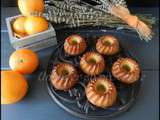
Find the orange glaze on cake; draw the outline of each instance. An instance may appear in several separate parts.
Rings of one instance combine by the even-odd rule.
[[[116,54],[119,50],[119,44],[117,39],[113,36],[109,35],[106,35],[101,37],[97,40],[96,47],[97,51],[101,54],[106,55],[111,55]]]
[[[63,64],[59,64],[53,69],[50,77],[52,85],[57,89],[60,90],[67,90],[73,87],[78,81],[78,74],[76,68],[70,64],[66,63],[61,63]]]
[[[113,76],[119,80],[119,81],[129,84],[136,82],[139,79],[140,75],[140,68],[138,63],[134,60],[130,58],[120,58],[113,64],[112,68],[112,72]]]
[[[98,106],[96,107],[106,108],[113,105],[115,102],[117,97],[117,93],[115,85],[107,78],[102,76],[95,78],[89,82],[87,86],[85,91],[86,93],[87,98],[92,104]]]
[[[80,61],[80,66],[83,72],[87,74],[92,76],[97,75],[103,72],[103,71],[105,67],[105,62],[103,56],[98,53],[94,52],[89,52],[85,53],[82,57]]]
[[[65,39],[64,48],[65,52],[69,54],[70,55],[74,55],[72,56],[77,55],[78,55],[84,52],[86,48],[86,42],[85,41],[81,36],[77,35],[72,35],[70,36]]]

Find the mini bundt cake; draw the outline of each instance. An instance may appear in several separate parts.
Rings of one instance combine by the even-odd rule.
[[[134,60],[130,58],[120,58],[113,64],[112,68],[112,72],[113,76],[119,80],[119,81],[129,84],[136,82],[139,79],[140,75],[140,68],[138,63]]]
[[[70,64],[66,63],[63,63],[59,64],[53,69],[50,77],[52,85],[57,89],[60,90],[67,90],[73,87],[78,81],[78,74],[76,68]]]
[[[115,85],[107,78],[102,76],[101,76],[97,78],[95,78],[89,82],[85,90],[87,98],[92,104],[98,107],[105,108],[106,108],[113,105],[115,102],[117,97],[117,93]]]
[[[97,40],[96,47],[97,51],[101,54],[106,55],[111,55],[116,54],[119,50],[119,44],[118,40],[114,37],[110,35],[106,35],[101,37]]]
[[[65,52],[68,54],[73,56],[78,55],[84,52],[86,48],[86,42],[85,41],[81,36],[77,35],[72,35],[70,36],[65,39],[64,48]]]
[[[82,56],[82,57],[80,61],[80,67],[84,73],[85,73],[92,76],[100,74],[102,71],[103,73],[103,71],[105,67],[105,62],[103,56],[98,53],[94,52],[88,52],[86,53]]]

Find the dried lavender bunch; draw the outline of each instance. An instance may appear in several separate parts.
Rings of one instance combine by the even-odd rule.
[[[57,23],[59,23],[64,22],[68,24],[69,20],[68,19],[72,20],[73,21],[77,22],[76,18],[77,19],[78,17],[79,22],[84,23],[92,23],[99,22],[100,24],[103,23],[112,23],[110,24],[115,23],[124,24],[124,22],[120,20],[120,19],[113,16],[109,14],[105,14],[97,12],[97,11],[94,13],[89,13],[91,12],[85,13],[79,13],[79,14],[72,12],[67,12],[60,9],[48,6],[48,13],[45,14],[46,18],[51,21]],[[146,15],[139,14],[136,16],[138,16],[143,20],[147,21],[148,23],[153,24],[156,20],[155,18],[148,15],[144,16]],[[57,19],[59,20],[56,20]]]
[[[129,15],[127,16],[131,16],[127,8],[126,2],[123,0],[90,0],[98,4],[95,6],[89,4],[81,0],[66,0],[62,1],[56,0],[48,0],[50,1],[46,1],[46,11],[45,16],[48,20],[53,22],[56,23],[65,23],[66,25],[66,27],[72,27],[92,25],[94,26],[101,25],[114,28],[121,28],[128,29],[136,31],[139,35],[141,39],[143,39],[147,41],[151,39],[152,37],[149,33],[149,36],[145,35],[143,29],[139,28],[135,28],[131,26],[129,25],[131,24],[126,24],[125,19],[124,20],[122,19],[123,17],[122,15],[117,17],[117,12],[116,15],[111,9],[119,5],[122,6],[123,9],[121,9]],[[150,29],[152,25],[156,23],[157,19],[156,19],[150,15],[140,14],[138,14],[138,19],[145,28],[146,26],[139,20],[145,21],[145,22],[149,28]],[[113,12],[115,15],[114,17]]]

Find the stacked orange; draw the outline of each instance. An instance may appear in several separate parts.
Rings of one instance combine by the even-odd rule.
[[[9,60],[9,64],[11,68],[11,70],[2,70],[1,73],[1,104],[10,104],[15,103],[21,100],[26,94],[28,89],[28,85],[27,80],[26,80],[24,75],[33,73],[38,67],[39,63],[39,60],[37,54],[31,50],[27,49],[19,49],[12,53]],[[34,15],[31,14],[36,13],[43,13],[44,11],[44,4],[43,0],[18,0],[18,6],[23,16],[18,17],[13,23],[12,26],[13,30],[15,34],[18,38],[24,37],[28,35],[36,34],[36,33],[44,31],[48,29],[48,24],[47,20],[43,17]]]
[[[15,103],[19,101],[26,95],[28,88],[27,80],[25,79],[24,75],[33,73],[37,68],[39,64],[39,60],[37,54],[31,50],[27,49],[19,49],[12,53],[9,60],[9,64],[12,70],[2,70],[1,73],[1,104],[10,104]]]
[[[48,23],[46,19],[43,17],[38,15],[41,15],[44,11],[44,1],[42,0],[18,0],[18,5],[19,9],[23,16],[18,17],[13,23],[12,27],[14,32],[14,35],[19,38],[20,38],[30,35],[38,33],[44,31],[48,29]]]
[[[11,104],[19,101],[24,97],[27,92],[28,86],[27,82],[23,75],[22,75],[19,73],[15,71],[9,70],[5,71],[1,71],[1,104]]]
[[[27,49],[19,49],[21,50],[17,50],[11,54],[9,61],[9,64],[12,70],[2,70],[1,73],[1,104],[10,104],[15,103],[19,101],[26,95],[28,88],[27,80],[25,79],[24,75],[33,73],[37,68],[39,64],[39,60],[37,54],[31,50]]]

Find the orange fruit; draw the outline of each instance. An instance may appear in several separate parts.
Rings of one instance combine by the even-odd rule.
[[[16,34],[20,36],[21,37],[22,37],[26,36],[26,32],[25,29],[24,24],[26,20],[26,17],[25,16],[21,16],[19,17],[14,21],[12,26],[13,30],[15,33]]]
[[[25,29],[27,33],[27,34],[31,35],[32,34],[38,33],[44,31],[48,29],[48,23],[46,19],[42,17],[38,16],[29,16],[26,20],[25,25]]]
[[[18,38],[21,38],[27,36],[27,34],[20,34],[14,33],[14,36]]]
[[[19,101],[24,97],[27,92],[28,88],[28,85],[26,80],[23,75],[22,75],[19,73],[15,71],[8,70],[6,71],[1,71],[1,104],[11,104]]]
[[[18,6],[20,11],[23,15],[27,16],[31,15],[31,14],[36,12],[41,13],[45,12],[44,11],[44,1],[42,0],[18,0]]]
[[[37,54],[31,50],[27,49],[20,49],[18,50],[17,50],[11,54],[9,61],[9,64],[12,70],[19,72],[23,74],[30,74],[36,70],[39,64],[39,60]]]

